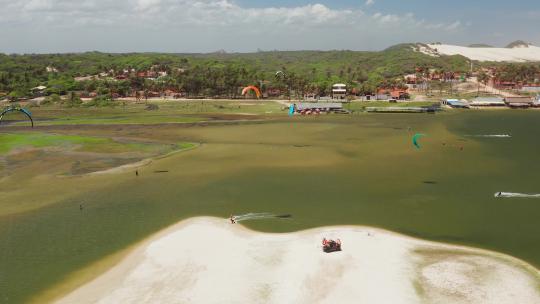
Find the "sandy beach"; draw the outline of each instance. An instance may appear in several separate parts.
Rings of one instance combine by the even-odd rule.
[[[540,303],[540,275],[538,270],[516,259],[490,252],[418,240],[382,230],[363,227],[329,227],[288,234],[268,234],[251,231],[240,225],[233,225],[223,219],[209,218],[194,218],[179,223],[159,233],[142,244],[117,265],[96,279],[60,299],[57,303],[476,303]],[[321,250],[322,237],[342,239],[343,252],[327,254]]]

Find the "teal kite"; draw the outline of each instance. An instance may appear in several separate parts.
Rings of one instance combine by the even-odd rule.
[[[3,110],[0,114],[0,122],[1,124],[2,120],[7,113],[14,112],[18,111],[26,115],[30,121],[31,123],[32,129],[34,126],[34,124],[31,112],[29,110],[19,107],[14,107],[10,106]]]
[[[412,138],[412,142],[414,146],[418,149],[422,148],[421,147],[418,142],[418,140],[421,136],[422,137],[427,135],[423,134],[417,133],[419,134],[415,134]]]

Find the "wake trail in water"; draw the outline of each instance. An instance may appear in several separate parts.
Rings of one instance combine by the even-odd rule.
[[[248,214],[238,215],[234,215],[234,217],[233,217],[236,222],[240,222],[250,220],[254,220],[275,219],[287,219],[292,218],[292,215],[288,214],[278,215],[270,213],[246,213]]]
[[[464,135],[467,137],[487,138],[512,138],[512,136],[508,134],[488,134],[486,135]]]
[[[528,194],[516,193],[502,192],[498,192],[493,195],[497,198],[540,198],[540,194]]]

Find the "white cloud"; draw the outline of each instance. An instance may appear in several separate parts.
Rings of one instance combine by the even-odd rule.
[[[366,6],[370,6],[374,4],[375,2],[375,0],[366,0],[365,4]]]
[[[0,6],[7,8],[0,12],[0,33],[13,38],[8,45],[17,50],[17,34],[39,35],[43,38],[30,39],[38,51],[44,51],[38,43],[48,37],[47,45],[58,42],[57,51],[70,51],[61,35],[70,35],[70,42],[80,48],[126,51],[208,51],[224,48],[243,51],[253,50],[259,47],[270,49],[323,49],[342,48],[365,49],[361,41],[379,41],[378,45],[370,44],[369,48],[386,46],[391,43],[423,40],[425,30],[437,29],[441,31],[455,32],[464,26],[459,22],[434,24],[418,19],[412,14],[385,14],[377,13],[370,15],[361,10],[335,9],[318,3],[294,7],[245,8],[230,0],[80,0],[24,0],[16,1],[0,0]],[[143,44],[136,41],[146,41],[144,49],[140,49]],[[374,0],[367,0],[366,5],[373,4]],[[382,39],[388,40],[383,45]]]
[[[445,27],[446,30],[455,30],[461,27],[462,26],[461,21],[455,21],[454,23],[450,24]]]
[[[161,0],[139,0],[137,1],[136,10],[139,11],[143,11],[154,10],[159,11],[159,7],[161,3]]]

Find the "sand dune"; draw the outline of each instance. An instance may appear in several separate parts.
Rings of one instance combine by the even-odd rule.
[[[142,244],[119,264],[98,278],[61,299],[58,303],[393,303],[532,303],[540,303],[540,291],[536,288],[540,282],[540,274],[537,270],[515,259],[493,253],[422,241],[377,229],[358,227],[330,227],[289,234],[266,234],[251,231],[239,225],[230,225],[227,220],[211,218],[195,218],[180,223],[160,233]],[[344,251],[330,254],[323,253],[320,244],[323,237],[342,238]]]
[[[519,62],[540,61],[540,47],[533,46],[531,45],[527,47],[505,48],[476,48],[442,44],[430,44],[428,48],[420,48],[420,51],[430,55],[461,55],[470,59],[480,61],[512,62]]]

